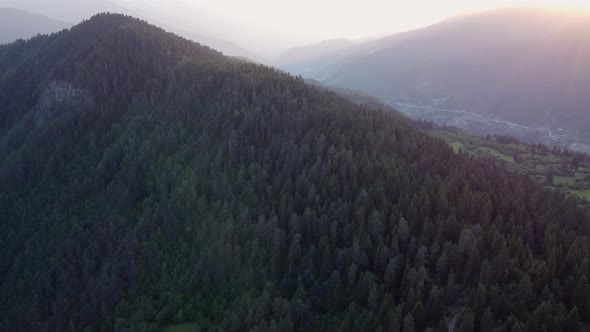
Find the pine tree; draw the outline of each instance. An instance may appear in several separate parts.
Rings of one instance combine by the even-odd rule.
[[[590,286],[586,277],[587,276],[582,276],[578,282],[574,290],[573,296],[574,298],[574,302],[579,311],[579,314],[582,320],[586,322],[590,322]]]
[[[404,318],[403,323],[403,332],[415,332],[414,320],[411,314],[407,314]]]
[[[564,331],[568,331],[577,332],[580,330],[580,326],[579,322],[580,318],[578,311],[576,307],[573,307],[569,312],[562,322],[562,328]]]
[[[474,316],[472,311],[469,307],[462,315],[461,320],[460,331],[465,332],[473,332],[474,330]]]
[[[493,332],[494,328],[494,317],[490,307],[487,307],[481,319],[480,327],[479,331],[482,332]]]

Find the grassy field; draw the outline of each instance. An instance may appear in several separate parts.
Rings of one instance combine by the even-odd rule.
[[[494,138],[477,136],[460,131],[442,129],[440,130],[435,129],[428,132],[434,136],[443,139],[450,145],[455,152],[462,150],[477,157],[486,158],[492,157],[503,162],[506,167],[514,171],[528,175],[536,182],[544,185],[550,189],[555,189],[575,196],[584,202],[580,203],[585,205],[590,204],[590,160],[581,161],[577,170],[562,171],[562,157],[551,152],[542,154],[538,153],[532,153],[530,146],[516,142],[504,143],[498,141]],[[550,166],[554,171],[553,184],[546,184],[546,174]],[[514,156],[519,156],[516,160]]]
[[[162,329],[162,332],[201,332],[201,330],[199,324],[195,323],[186,323],[182,324],[178,324],[172,325],[167,326]]]
[[[571,193],[580,198],[585,199],[588,201],[590,201],[590,190],[570,190]]]
[[[491,155],[507,162],[514,162],[514,158],[511,156],[502,153],[494,149],[485,147],[480,147],[476,149],[477,152],[481,152],[487,155]]]
[[[463,144],[459,142],[454,142],[450,144],[452,145],[451,146],[456,153],[460,150],[458,149],[463,149]]]
[[[572,176],[555,176],[554,179],[554,184],[559,185],[572,185],[576,183],[576,178]]]
[[[514,162],[514,158],[511,156],[502,153],[492,148],[486,147],[479,147],[471,151],[461,142],[454,142],[450,144],[456,154],[461,149],[466,152],[469,152],[476,155],[483,156],[492,156],[496,157],[501,160],[508,162]]]

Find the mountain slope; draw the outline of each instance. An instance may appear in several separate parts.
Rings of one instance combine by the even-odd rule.
[[[12,42],[18,39],[27,39],[39,34],[46,34],[56,32],[68,27],[68,23],[57,21],[49,18],[42,15],[34,14],[24,11],[8,8],[0,8],[0,44]]]
[[[252,61],[263,61],[264,57],[256,53],[246,49],[232,42],[222,39],[212,37],[197,33],[191,32],[184,30],[171,28],[171,32],[172,30],[181,36],[191,40],[207,46],[217,50],[221,52],[225,55],[231,56],[242,57],[248,59]]]
[[[104,12],[119,13],[129,13],[128,9],[109,0],[85,0],[81,1],[71,0],[0,0],[0,6],[5,7],[23,10],[33,13],[38,13],[61,21],[77,23],[95,14]]]
[[[443,141],[432,139],[395,114],[356,105],[334,94],[266,67],[232,59],[135,19],[118,15],[99,15],[67,31],[0,48],[0,262],[0,331],[154,330],[171,323],[194,322],[210,330],[403,330],[446,329],[446,307],[468,303],[462,324],[488,327],[574,330],[590,320],[587,300],[589,214],[559,193],[547,192],[524,176],[505,171],[494,162],[454,153]]]
[[[225,39],[212,37],[206,33],[197,33],[198,29],[189,29],[186,23],[179,17],[185,17],[180,13],[174,14],[166,12],[164,8],[156,8],[131,2],[122,6],[112,1],[106,0],[86,0],[82,1],[74,0],[0,0],[0,6],[23,9],[31,12],[38,13],[54,18],[77,23],[93,15],[106,12],[119,13],[136,16],[155,21],[172,31],[184,37],[218,50],[227,55],[244,57],[258,61],[265,60],[260,55]],[[190,20],[198,22],[201,30],[208,25],[209,30],[212,34],[216,25],[214,18],[209,18],[206,13],[196,12],[192,8]],[[61,29],[38,31],[47,33],[60,30]],[[25,21],[18,19],[22,26]],[[29,22],[28,26],[35,26]]]
[[[316,60],[290,70],[296,73],[314,73],[325,83],[356,89],[371,93],[390,102],[408,103],[441,108],[465,110],[527,125],[569,129],[571,134],[587,137],[590,124],[590,114],[587,110],[590,103],[590,21],[587,16],[567,14],[533,9],[509,9],[459,17],[422,29],[388,37],[360,45],[353,54],[328,67]]]
[[[352,40],[342,39],[335,39],[333,40],[328,40],[320,42],[316,44],[297,47],[292,48],[284,52],[275,59],[273,61],[274,64],[280,67],[287,66],[294,66],[326,57],[327,56],[331,58],[338,55],[343,56],[349,50],[353,49],[358,44]]]

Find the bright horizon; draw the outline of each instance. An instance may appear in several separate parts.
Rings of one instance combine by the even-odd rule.
[[[483,1],[463,0],[415,0],[411,2],[396,0],[325,0],[301,0],[297,1],[275,0],[214,0],[118,0],[125,2],[141,2],[156,7],[167,5],[169,10],[174,10],[176,1],[178,7],[207,12],[235,23],[249,26],[277,35],[295,36],[316,41],[335,38],[344,38],[355,39],[373,37],[414,29],[432,24],[453,16],[469,13],[509,7],[534,6],[575,12],[590,11],[590,0],[492,0]]]
[[[428,26],[455,16],[509,7],[536,7],[565,10],[571,13],[590,13],[590,0],[414,0],[410,2],[403,0],[213,0],[0,0],[0,5],[27,10],[66,22],[75,23],[87,18],[99,11],[119,11],[143,18],[154,24],[198,40],[200,35],[230,42],[241,50],[233,53],[248,53],[249,57],[261,60],[273,58],[293,47],[312,44],[325,40],[343,38],[355,40],[371,39]]]

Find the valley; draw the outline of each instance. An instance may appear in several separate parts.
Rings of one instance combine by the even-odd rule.
[[[280,62],[280,66],[291,73],[319,80],[322,84],[358,90],[380,98],[410,115],[463,128],[473,133],[511,135],[524,141],[555,145],[586,152],[590,152],[590,112],[590,76],[587,69],[590,65],[590,15],[588,11],[573,14],[535,8],[507,8],[453,17],[423,28],[394,34],[371,40],[343,43],[341,47],[333,49],[322,44],[313,44],[287,52],[285,58],[292,62]],[[288,57],[296,52],[298,57]]]
[[[590,205],[590,160],[585,139],[572,139],[564,135],[556,136],[547,128],[534,128],[465,111],[443,109],[403,103],[389,103],[364,93],[348,89],[335,87],[327,87],[314,80],[307,80],[308,84],[332,90],[354,103],[387,111],[394,114],[398,112],[417,121],[426,121],[425,130],[428,134],[445,141],[457,154],[461,151],[478,158],[492,158],[500,162],[502,166],[530,177],[538,183],[551,190],[557,190],[578,199],[581,205]],[[551,168],[555,181],[547,182],[547,171]]]
[[[528,143],[541,143],[550,146],[554,146],[565,147],[571,150],[590,153],[590,140],[580,137],[576,137],[576,132],[565,130],[561,128],[556,130],[548,127],[532,127],[503,120],[493,117],[461,110],[444,109],[426,106],[395,102],[391,102],[392,106],[401,112],[412,118],[428,121],[447,126],[454,126],[465,130],[471,133],[479,135],[502,135],[511,136]]]

